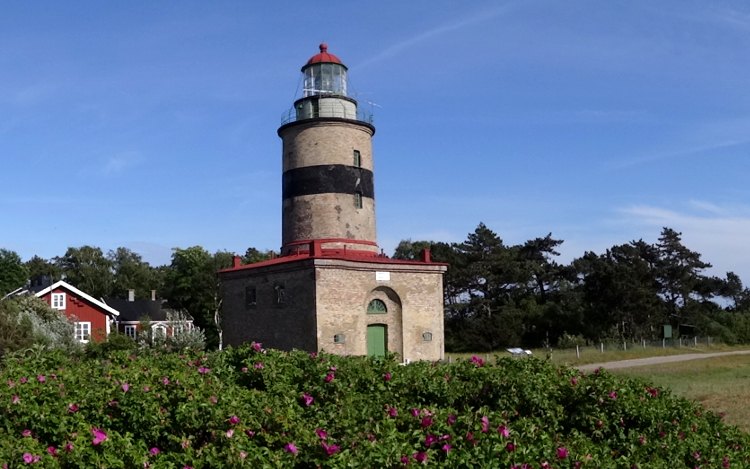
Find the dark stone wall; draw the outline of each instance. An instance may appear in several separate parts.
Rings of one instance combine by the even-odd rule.
[[[275,348],[285,350],[298,349],[317,352],[316,314],[315,309],[315,277],[313,265],[308,260],[290,263],[230,272],[220,274],[222,295],[222,324],[224,343],[228,345],[237,345],[253,341],[262,343],[264,347]]]

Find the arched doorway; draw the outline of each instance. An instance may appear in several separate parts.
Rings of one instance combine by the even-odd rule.
[[[370,291],[365,300],[364,306],[366,321],[366,348],[368,356],[384,356],[387,352],[403,355],[402,314],[402,305],[400,297],[392,288],[381,286]]]

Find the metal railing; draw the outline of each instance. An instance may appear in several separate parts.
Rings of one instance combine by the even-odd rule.
[[[373,125],[374,121],[372,112],[360,109],[357,109],[356,116],[349,117],[345,114],[342,116],[334,115],[338,113],[331,113],[330,110],[318,110],[317,112],[313,112],[303,117],[298,117],[298,113],[296,108],[293,107],[283,113],[281,117],[281,124],[282,126],[286,124],[298,121],[322,117],[334,117],[343,118],[360,121],[368,124]]]

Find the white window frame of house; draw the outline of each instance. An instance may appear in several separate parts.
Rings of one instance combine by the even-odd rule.
[[[89,343],[91,336],[91,322],[87,321],[77,321],[75,323],[74,336],[77,341],[84,343]]]
[[[65,310],[66,304],[66,293],[52,293],[50,300],[51,308],[59,310]]]
[[[158,333],[160,338],[166,339],[167,337],[167,329],[166,325],[162,324],[154,324],[152,327],[153,338],[156,339]]]
[[[125,335],[133,339],[136,339],[137,335],[137,326],[133,325],[125,325],[124,327],[124,331]]]

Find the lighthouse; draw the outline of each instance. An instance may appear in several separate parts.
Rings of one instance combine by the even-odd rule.
[[[323,351],[339,354],[380,356],[390,352],[405,360],[440,360],[444,352],[443,313],[443,276],[447,268],[445,264],[433,262],[428,251],[417,261],[391,260],[378,247],[376,234],[374,162],[372,140],[375,133],[371,115],[359,109],[357,101],[350,95],[347,66],[321,43],[318,51],[302,67],[302,91],[282,117],[277,134],[281,138],[282,236],[279,258],[243,265],[237,256],[232,267],[219,272],[222,302],[222,329],[225,343],[234,345],[256,340],[271,348]]]
[[[334,55],[328,52],[326,44],[321,44],[319,53],[310,58],[301,70],[303,74],[303,93],[286,115],[278,131],[283,143],[282,155],[283,167],[282,192],[282,255],[304,251],[312,240],[319,240],[323,249],[345,249],[349,252],[377,252],[372,144],[372,138],[375,132],[370,117],[358,111],[358,102],[347,94],[347,67]]]

